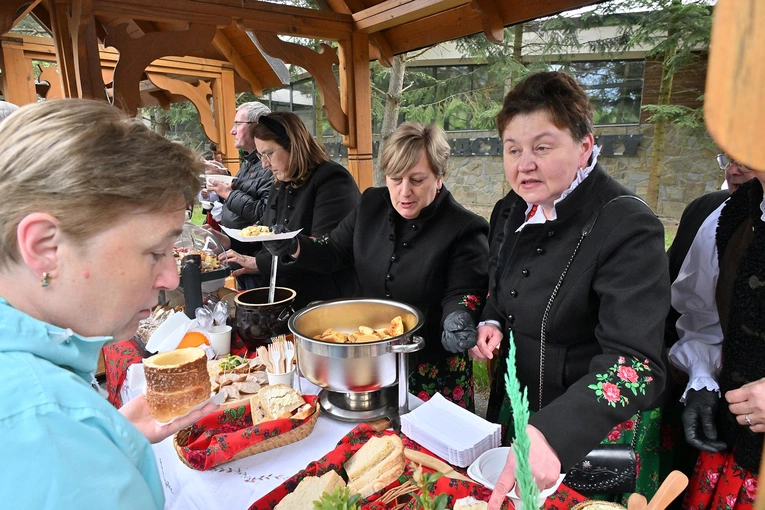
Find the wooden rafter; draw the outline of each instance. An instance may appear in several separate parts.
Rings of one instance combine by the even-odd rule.
[[[387,67],[391,67],[393,55],[390,44],[386,37],[382,32],[370,34],[369,38],[370,44],[370,53],[372,58],[377,58],[381,64]],[[364,10],[366,7],[362,0],[326,0],[327,5],[335,12],[351,15],[355,12]]]
[[[260,81],[247,65],[243,58],[236,50],[222,31],[218,28],[213,39],[213,44],[216,48],[227,60],[233,64],[235,69],[239,75],[249,83],[252,89],[253,94],[258,95],[262,95],[263,87]]]
[[[501,13],[496,3],[496,0],[472,0],[470,6],[479,14],[485,35],[488,40],[495,43],[501,43],[504,37],[504,28],[505,24]]]
[[[96,99],[106,99],[101,71],[100,60],[91,58],[90,55],[98,54],[98,42],[94,17],[92,13],[92,0],[73,0],[71,14],[68,18],[70,40],[73,48],[74,70],[77,81],[77,87],[78,97]]]
[[[219,127],[215,124],[209,102],[209,99],[212,95],[212,90],[209,82],[200,80],[196,86],[184,81],[170,78],[166,74],[146,72],[146,75],[153,84],[160,88],[168,91],[173,94],[180,95],[189,99],[196,108],[199,114],[201,124],[207,137],[213,142],[218,143],[220,139]]]
[[[314,78],[319,87],[329,123],[337,131],[342,134],[349,134],[348,116],[342,107],[337,83],[332,66],[339,63],[337,54],[335,49],[325,44],[321,43],[321,51],[317,52],[304,46],[280,40],[275,33],[261,32],[255,33],[248,31],[249,36],[257,40],[260,46],[268,55],[299,66],[307,70]]]
[[[43,67],[39,65],[40,72],[39,81],[49,83],[45,94],[42,94],[46,100],[50,100],[63,98],[63,88],[60,75],[58,72],[57,66],[53,65]]]
[[[170,23],[186,22],[215,25],[220,28],[228,26],[234,20],[252,29],[304,37],[334,40],[347,36],[353,28],[352,16],[335,13],[331,11],[320,11],[258,1],[244,3],[240,0],[218,0],[214,3],[201,2],[192,0],[164,0],[160,3],[156,0],[94,0],[94,10],[96,14],[118,15],[131,18]]]
[[[415,20],[434,15],[467,4],[470,0],[388,0],[352,15],[356,29],[369,33],[377,32],[395,26],[399,26]]]
[[[41,0],[3,0],[0,4],[0,36],[10,31],[13,27],[39,4]]]
[[[211,25],[190,24],[189,29],[182,32],[154,32],[135,39],[129,36],[125,24],[114,27],[108,27],[108,34],[104,42],[104,46],[111,46],[117,49],[121,55],[114,71],[114,80],[113,90],[115,103],[131,115],[135,114],[140,103],[140,95],[139,82],[144,71],[151,62],[159,58],[167,56],[185,56],[195,50],[205,48],[211,44],[216,28]]]

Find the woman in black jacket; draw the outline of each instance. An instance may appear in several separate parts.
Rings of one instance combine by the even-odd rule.
[[[424,315],[424,327],[420,330],[426,342],[425,348],[414,355],[409,376],[409,391],[425,400],[436,392],[468,409],[474,408],[472,366],[466,351],[476,343],[476,322],[487,288],[488,224],[484,219],[468,211],[458,204],[442,183],[450,148],[441,128],[406,122],[395,131],[385,144],[381,161],[388,187],[367,189],[355,210],[327,236],[317,238],[300,235],[290,241],[264,242],[267,249],[300,267],[323,273],[352,268],[359,283],[355,296],[369,298],[387,298],[416,306]]]
[[[491,359],[499,347],[499,361],[490,402],[489,417],[509,425],[511,417],[503,383],[510,333],[516,346],[516,368],[521,385],[528,388],[531,416],[527,430],[531,441],[530,463],[538,485],[543,489],[553,486],[560,476],[601,443],[634,443],[639,460],[638,491],[651,498],[658,480],[659,410],[652,410],[663,390],[666,372],[663,356],[663,322],[669,308],[669,282],[662,224],[648,206],[615,181],[596,163],[597,155],[592,132],[592,107],[586,94],[571,77],[558,71],[533,74],[508,93],[497,119],[506,175],[513,189],[495,210],[490,268],[489,298],[478,331],[478,342],[471,352],[476,359]],[[514,482],[515,457],[511,451],[488,508],[497,509]]]
[[[264,167],[270,170],[274,176],[274,182],[269,193],[268,202],[260,223],[267,226],[277,226],[291,230],[301,229],[305,235],[319,237],[331,231],[356,205],[359,199],[359,190],[350,173],[343,167],[327,158],[324,150],[314,139],[298,116],[290,112],[275,112],[261,117],[253,130],[257,151]],[[339,271],[326,275],[317,274],[291,265],[279,264],[277,271],[277,285],[296,290],[295,308],[301,308],[312,301],[349,296],[353,292],[354,278],[351,270]],[[227,254],[228,262],[235,262],[243,266],[233,274],[261,273],[266,281],[271,269],[272,256],[265,250],[250,254],[241,254],[230,249]],[[253,246],[262,247],[259,242]]]

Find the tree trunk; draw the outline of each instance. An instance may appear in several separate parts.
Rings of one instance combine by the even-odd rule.
[[[649,206],[656,212],[658,211],[659,187],[661,178],[666,142],[666,132],[669,121],[663,116],[654,125],[654,138],[650,158],[650,162],[646,200]],[[673,46],[665,51],[662,63],[662,77],[659,90],[658,105],[665,106],[670,104],[673,83],[674,71],[671,67],[670,62],[677,52],[677,47]],[[667,35],[672,38],[674,30],[671,25]],[[673,0],[673,3],[679,3],[681,0]]]
[[[156,107],[154,114],[154,130],[163,137],[166,136],[169,129],[169,119],[162,114],[159,107]]]
[[[377,163],[374,170],[374,186],[385,186],[385,179],[383,171],[380,164],[382,151],[385,142],[390,136],[395,129],[398,123],[398,118],[406,66],[405,56],[396,55],[393,59],[382,124],[380,135],[380,144],[378,152]]]

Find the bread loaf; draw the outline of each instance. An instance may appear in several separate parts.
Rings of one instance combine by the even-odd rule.
[[[205,352],[198,348],[186,348],[158,354],[143,361],[147,387],[145,392],[150,411],[156,420],[160,422],[168,422],[173,418],[184,414],[196,405],[201,403],[211,397],[211,385],[207,369],[207,360]]]
[[[345,483],[335,470],[331,470],[320,477],[316,477],[310,476],[303,479],[298,485],[293,492],[284,497],[274,508],[274,510],[304,510],[313,508],[313,502],[319,500],[324,492],[331,493],[337,486],[345,487]]]
[[[394,435],[379,437],[373,437],[352,456],[344,465],[348,478],[348,486],[352,494],[359,494],[364,498],[383,489],[395,481],[404,471],[406,462],[403,443],[399,437]]]

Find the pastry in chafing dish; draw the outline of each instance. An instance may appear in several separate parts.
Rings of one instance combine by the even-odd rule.
[[[314,336],[315,339],[336,343],[365,343],[388,339],[403,334],[404,330],[403,322],[401,316],[397,316],[392,319],[388,328],[375,329],[364,325],[359,326],[358,331],[348,334],[339,332],[331,328],[327,329],[320,335]]]

